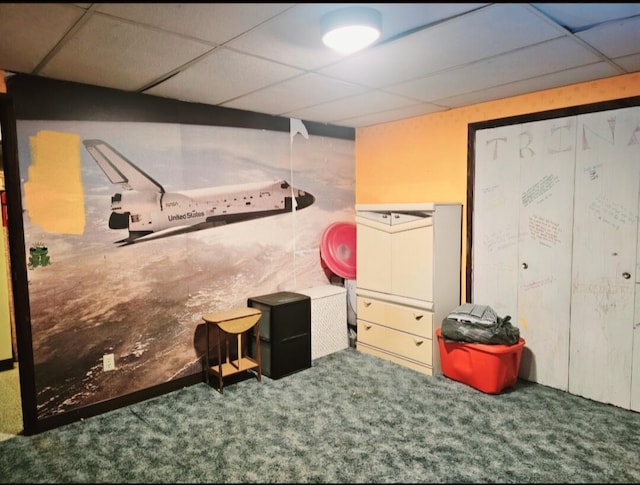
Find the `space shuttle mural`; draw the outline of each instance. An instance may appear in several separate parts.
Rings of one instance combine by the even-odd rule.
[[[128,229],[128,237],[115,242],[123,245],[146,240],[210,228],[222,225],[275,215],[302,209],[312,205],[316,199],[312,194],[292,186],[285,179],[244,184],[166,192],[163,186],[129,160],[109,144],[99,139],[82,140],[84,145],[110,182],[121,187],[122,192],[114,194],[111,199],[111,214],[108,228],[117,230]]]

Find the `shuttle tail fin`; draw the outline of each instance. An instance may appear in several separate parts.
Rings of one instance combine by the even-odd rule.
[[[83,144],[110,181],[112,183],[121,186],[124,190],[150,191],[164,193],[165,191],[161,185],[106,142],[96,139],[83,140]]]

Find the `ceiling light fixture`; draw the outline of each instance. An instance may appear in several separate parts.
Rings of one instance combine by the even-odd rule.
[[[343,54],[349,54],[355,52],[364,48],[376,41],[379,37],[381,33],[381,15],[377,10],[366,7],[348,7],[330,12],[322,17],[321,23],[323,36],[322,40],[325,45]]]

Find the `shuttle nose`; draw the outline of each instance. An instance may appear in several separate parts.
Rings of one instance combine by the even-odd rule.
[[[298,192],[298,196],[296,197],[297,209],[298,210],[302,209],[311,205],[315,202],[315,197],[310,193],[299,190]]]

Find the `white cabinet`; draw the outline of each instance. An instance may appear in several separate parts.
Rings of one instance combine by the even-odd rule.
[[[640,145],[638,138],[640,107],[632,107],[484,129],[475,133],[475,169],[473,227],[472,299],[474,303],[491,305],[501,316],[510,315],[526,341],[520,367],[520,377],[592,399],[640,411],[640,346],[634,351],[634,339],[640,343],[637,329],[640,318],[636,296],[638,255],[638,211],[640,180]]]
[[[429,211],[406,213],[394,212],[358,211],[357,216],[359,224],[357,228],[357,240],[361,240],[356,253],[359,261],[364,261],[363,266],[358,268],[357,287],[432,302],[433,282],[432,258],[428,257],[416,258],[415,250],[430,255],[433,251],[433,215]]]
[[[357,350],[378,356],[429,375],[440,372],[438,348],[434,333],[448,313],[460,304],[461,204],[377,204],[356,206],[357,241],[357,274],[356,287],[357,309]]]
[[[335,285],[323,285],[295,291],[299,293],[310,297],[311,311],[311,357],[312,361],[324,356],[348,348],[347,317],[347,291],[344,287]]]

